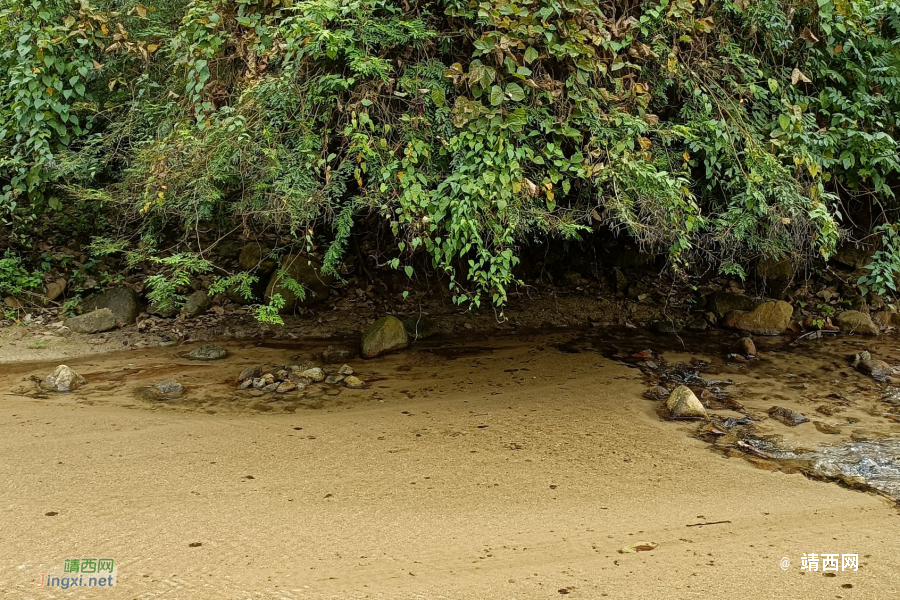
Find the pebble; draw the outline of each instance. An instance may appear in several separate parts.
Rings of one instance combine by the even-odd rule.
[[[242,382],[248,380],[259,378],[262,374],[262,366],[258,365],[252,365],[254,366],[249,366],[243,369],[239,375],[238,380]]]
[[[301,376],[315,382],[322,382],[325,378],[325,374],[323,370],[318,367],[316,367],[302,371]]]
[[[182,395],[184,392],[184,386],[173,379],[166,379],[156,384],[155,389],[165,396],[170,397],[176,397]]]
[[[228,353],[222,346],[214,344],[208,344],[195,349],[188,353],[187,358],[193,360],[206,360],[204,361],[224,359]]]
[[[777,406],[773,406],[768,412],[769,416],[781,422],[786,425],[793,427],[809,421],[809,419],[800,413],[796,411],[786,408]]]
[[[366,383],[362,380],[355,376],[351,375],[346,377],[343,382],[345,386],[351,389],[361,389],[365,387]]]
[[[753,358],[757,356],[757,350],[754,341],[749,337],[743,337],[738,340],[736,347],[737,353],[745,356],[749,358]]]
[[[278,393],[285,393],[293,391],[297,389],[297,385],[293,382],[289,381],[282,381],[277,387],[275,391]]]

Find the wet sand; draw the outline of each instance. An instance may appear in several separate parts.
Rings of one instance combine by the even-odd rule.
[[[34,396],[30,375],[46,375],[59,362],[7,364],[0,374],[0,501],[1,505],[0,597],[9,598],[356,598],[501,599],[558,598],[896,598],[900,592],[900,514],[891,500],[803,477],[758,469],[745,460],[723,456],[692,435],[698,424],[661,422],[654,403],[640,397],[646,387],[641,372],[591,351],[572,353],[558,349],[572,334],[539,334],[484,340],[479,347],[435,344],[374,361],[348,360],[370,387],[271,403],[236,395],[234,378],[243,366],[257,362],[280,364],[323,348],[313,344],[264,348],[231,343],[229,358],[208,365],[182,360],[186,347],[131,351],[66,361],[89,381],[75,394]],[[115,589],[35,589],[41,575],[76,557],[113,557],[119,570]],[[829,576],[799,570],[802,553],[858,553],[860,570]],[[188,388],[185,400],[155,404],[134,391],[175,375]],[[618,550],[641,541],[659,544],[653,551],[621,555]]]

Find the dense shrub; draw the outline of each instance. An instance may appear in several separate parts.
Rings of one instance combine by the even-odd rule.
[[[375,215],[392,229],[396,243],[385,260],[411,274],[410,259],[420,252],[448,274],[458,302],[504,303],[521,245],[545,237],[578,238],[599,227],[632,236],[649,251],[667,253],[673,268],[686,271],[699,262],[739,275],[759,255],[805,261],[832,253],[854,205],[877,206],[882,220],[894,218],[900,110],[900,6],[896,0],[760,0],[691,1],[499,0],[165,0],[152,6],[126,0],[4,0],[0,25],[0,211],[9,227],[17,230],[44,211],[102,209],[150,239],[176,229],[188,235],[199,227],[279,228],[310,247],[325,244],[326,271],[338,268],[354,223]]]

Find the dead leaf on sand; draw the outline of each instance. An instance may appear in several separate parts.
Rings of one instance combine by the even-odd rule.
[[[622,554],[629,553],[633,553],[645,551],[650,551],[656,549],[658,546],[658,544],[653,542],[642,542],[633,545],[627,546],[617,551]]]

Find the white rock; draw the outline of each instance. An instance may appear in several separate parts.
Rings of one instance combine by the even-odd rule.
[[[54,372],[43,380],[41,385],[47,389],[65,393],[70,392],[85,383],[85,379],[69,367],[65,365],[61,365],[56,368]]]
[[[679,386],[672,391],[666,402],[666,406],[673,418],[682,419],[700,418],[704,419],[708,419],[705,408],[693,392],[687,386]]]

